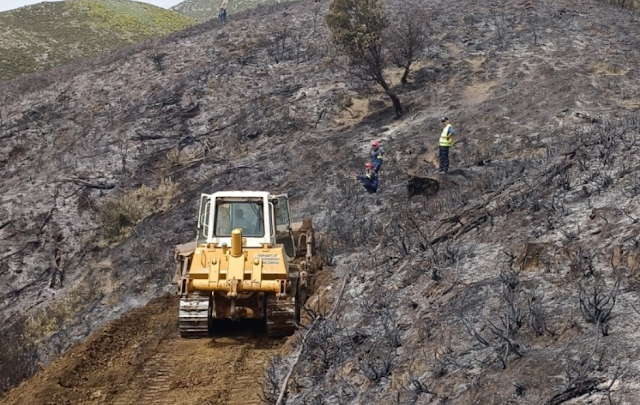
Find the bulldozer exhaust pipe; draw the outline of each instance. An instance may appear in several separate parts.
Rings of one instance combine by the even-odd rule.
[[[231,255],[234,257],[240,257],[242,254],[242,229],[238,228],[233,230],[231,236]]]

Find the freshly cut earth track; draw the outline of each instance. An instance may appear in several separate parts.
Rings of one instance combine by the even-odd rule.
[[[166,295],[150,302],[147,306],[136,309],[106,326],[83,343],[72,348],[59,360],[10,392],[0,400],[0,404],[116,404],[204,404],[211,405],[260,404],[260,384],[268,359],[278,353],[284,340],[269,339],[265,334],[250,327],[235,328],[209,339],[183,339],[179,337],[177,326],[178,297]]]

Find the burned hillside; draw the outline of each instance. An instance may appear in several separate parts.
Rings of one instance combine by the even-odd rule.
[[[4,388],[51,360],[111,320],[165,292],[174,292],[172,246],[194,237],[198,194],[223,189],[259,189],[290,194],[294,217],[312,217],[330,273],[320,291],[331,305],[309,308],[310,324],[291,339],[291,353],[266,366],[262,397],[273,404],[285,386],[287,403],[490,403],[547,404],[580,403],[588,392],[593,403],[637,403],[638,366],[637,358],[639,229],[638,74],[637,17],[624,10],[594,2],[463,2],[455,9],[445,2],[414,2],[432,13],[428,44],[405,86],[400,85],[401,67],[385,71],[406,109],[403,119],[395,119],[391,102],[370,87],[367,94],[342,68],[323,21],[327,3],[299,3],[250,11],[222,26],[215,22],[102,59],[3,84],[1,116],[2,205],[0,232],[8,251],[1,257],[0,323],[4,340],[16,342],[17,350],[0,354],[16,373],[1,377]],[[439,116],[447,115],[456,129],[451,168],[436,192],[407,197],[407,172],[435,175]],[[379,139],[387,155],[378,195],[369,195],[351,179],[351,173],[360,170],[372,139]],[[38,390],[25,384],[8,394],[5,403],[14,403],[27,390]],[[109,403],[108,395],[93,402]],[[393,1],[386,11],[393,17]]]

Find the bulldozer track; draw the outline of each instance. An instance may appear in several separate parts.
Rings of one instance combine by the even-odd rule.
[[[209,294],[204,293],[200,294],[197,293],[189,297],[180,298],[179,311],[179,331],[182,338],[205,338],[209,336],[208,324],[209,320]]]
[[[244,345],[239,351],[233,366],[233,379],[230,374],[227,379],[231,388],[228,392],[226,405],[258,405],[263,404],[257,391],[255,395],[248,397],[244,391],[244,387],[250,386],[255,383],[255,374],[263,372],[267,363],[258,357],[258,355],[251,350],[249,345]]]
[[[268,336],[272,338],[277,338],[291,335],[296,331],[299,315],[297,305],[299,305],[298,298],[298,277],[292,277],[292,290],[294,293],[283,300],[276,299],[275,294],[266,294],[266,328]]]
[[[140,373],[134,377],[133,381],[138,387],[139,398],[136,399],[136,403],[147,404],[162,404],[167,402],[163,400],[163,396],[171,389],[170,383],[172,376],[172,367],[165,353],[156,353],[145,363]],[[112,403],[115,405],[127,405],[131,404],[131,397],[125,396],[120,396]]]
[[[267,304],[266,309],[267,313],[266,326],[268,336],[274,338],[282,337],[292,335],[296,329],[296,302],[294,297],[287,298],[287,300],[278,300],[270,294],[267,299]]]
[[[140,403],[156,404],[161,402],[163,394],[170,390],[171,367],[164,354],[156,353],[145,365],[143,371],[148,388],[144,392]]]

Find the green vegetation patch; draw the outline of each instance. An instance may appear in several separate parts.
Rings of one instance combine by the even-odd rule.
[[[180,13],[190,17],[200,22],[204,22],[216,18],[224,0],[186,0],[171,8]],[[296,0],[227,0],[226,2],[228,15],[255,8],[262,5],[268,5],[291,2]]]
[[[183,29],[194,24],[194,20],[183,15],[148,4],[128,1],[110,0],[77,0],[71,2],[71,6],[79,14],[85,13],[97,27],[108,30],[114,30],[118,33],[133,36],[144,37],[158,35],[165,35],[175,31]]]
[[[62,2],[44,3],[20,8],[16,10],[0,13],[0,32],[4,32],[0,39],[0,80],[8,80],[21,74],[30,73],[70,62],[74,60],[116,50],[142,40],[161,36],[196,25],[196,21],[181,14],[144,3],[124,0],[71,0]]]

